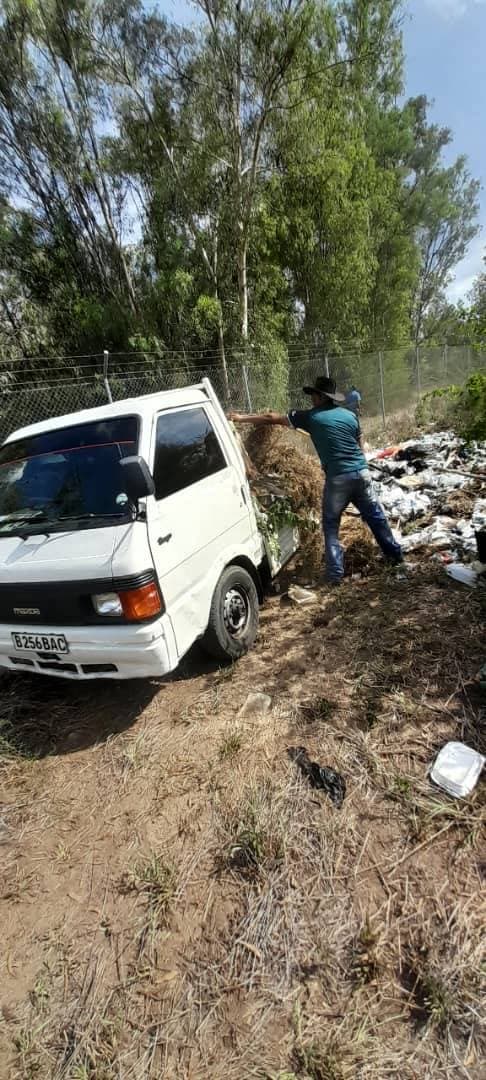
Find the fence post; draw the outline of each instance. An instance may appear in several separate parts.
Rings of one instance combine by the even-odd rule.
[[[420,360],[419,347],[420,346],[416,345],[416,366],[417,388],[418,395],[420,398],[422,390],[421,383]]]
[[[444,374],[445,378],[447,377],[448,365],[448,346],[446,342],[443,347],[443,362]]]
[[[329,362],[327,352],[325,353],[324,360],[325,374],[328,379],[329,377]]]
[[[248,372],[247,367],[244,362],[242,365],[242,374],[248,410],[250,413],[253,411],[248,376]]]
[[[114,402],[113,401],[108,375],[109,359],[109,352],[106,348],[103,353],[103,371],[104,383],[108,401],[110,403]]]
[[[386,413],[385,406],[384,383],[383,360],[383,354],[382,350],[379,350],[378,355],[379,364],[380,382],[381,410],[382,412],[383,426],[386,427]]]

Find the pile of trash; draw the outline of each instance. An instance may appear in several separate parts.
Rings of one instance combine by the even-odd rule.
[[[397,446],[375,451],[367,455],[376,495],[390,518],[396,524],[404,552],[427,549],[450,567],[450,575],[471,585],[486,569],[486,444],[467,444],[451,432],[440,432],[409,441]],[[456,568],[467,566],[467,574]],[[417,527],[411,528],[410,523],[416,521]]]

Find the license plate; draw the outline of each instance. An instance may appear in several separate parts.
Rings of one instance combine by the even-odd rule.
[[[30,634],[22,632],[12,632],[11,636],[15,650],[20,651],[65,654],[69,653],[69,646],[64,635],[52,634]]]

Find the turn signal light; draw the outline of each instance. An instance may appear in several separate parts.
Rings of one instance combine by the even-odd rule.
[[[137,621],[146,619],[161,613],[162,609],[162,600],[157,585],[153,582],[142,587],[124,592],[120,592],[119,596],[125,618],[131,621]]]

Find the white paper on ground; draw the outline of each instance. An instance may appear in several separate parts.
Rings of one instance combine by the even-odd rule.
[[[473,586],[476,584],[478,576],[476,572],[469,566],[459,563],[451,563],[445,568],[448,575],[458,582],[469,586]]]
[[[317,599],[316,593],[296,585],[292,585],[288,590],[288,597],[294,602],[300,605],[304,605],[314,603]]]
[[[464,797],[471,793],[475,786],[481,773],[485,760],[483,756],[463,743],[450,741],[440,750],[430,772],[431,780],[450,794],[456,797]]]

